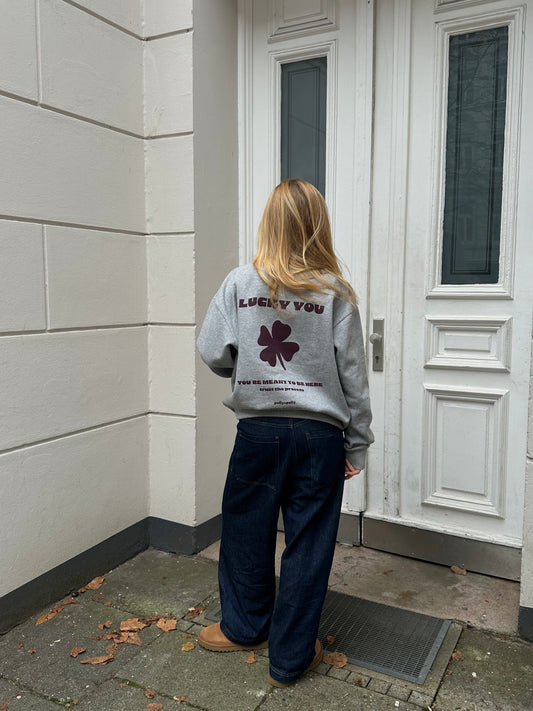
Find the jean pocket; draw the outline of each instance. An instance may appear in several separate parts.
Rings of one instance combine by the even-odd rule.
[[[233,451],[230,462],[230,475],[234,482],[243,485],[261,485],[276,491],[276,483],[278,478],[280,446],[279,437],[270,433],[263,435],[257,433],[251,436],[238,430]]]
[[[324,434],[306,433],[306,438],[310,464],[310,470],[313,487],[317,489],[337,484],[339,479],[343,479],[345,471],[344,440],[343,432],[339,428],[335,428]]]

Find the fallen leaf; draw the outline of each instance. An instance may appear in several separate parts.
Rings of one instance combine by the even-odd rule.
[[[177,619],[171,619],[166,620],[162,619],[159,619],[156,625],[159,628],[164,631],[171,631],[177,629]]]
[[[458,650],[457,650],[453,652],[451,656],[453,660],[463,660],[464,658],[463,654]]]
[[[104,594],[100,593],[94,593],[90,598],[91,601],[96,601],[104,598],[105,596]]]
[[[39,625],[51,619],[63,610],[66,605],[71,604],[79,604],[79,602],[75,600],[71,599],[67,599],[54,606],[51,611],[39,617],[37,621],[36,620],[36,625]]]
[[[123,640],[121,638],[120,642],[125,642],[130,644],[134,644],[140,646],[142,646],[142,642],[138,633],[136,632],[132,632],[128,633],[127,638]]]
[[[114,659],[114,655],[110,654],[106,654],[108,655],[103,655],[89,658],[80,660],[80,663],[85,664],[97,665],[100,664],[106,664]]]
[[[189,651],[195,648],[193,647],[195,646],[193,642],[187,642],[182,645],[182,651]]]
[[[184,632],[181,636],[186,639],[191,639],[195,637],[195,635],[189,633]]]
[[[99,623],[98,626],[101,630],[109,628],[112,624],[112,621],[110,620],[105,621],[107,622]]]
[[[201,605],[200,605],[193,607],[189,608],[187,613],[186,614],[186,618],[189,618],[194,617],[198,615],[202,612],[204,611],[205,607]]]
[[[105,576],[97,576],[86,585],[79,589],[78,592],[84,592],[89,589],[90,590],[96,590],[101,586],[105,579]]]
[[[255,659],[254,651],[251,651],[249,655],[246,659],[246,663],[251,664],[257,662],[256,657]]]
[[[360,677],[353,679],[353,684],[361,687],[365,687],[368,682],[368,680]]]
[[[112,605],[112,601],[108,601],[103,604],[106,606],[110,606]]]
[[[142,629],[148,625],[138,618],[130,618],[121,621],[120,626],[121,631],[136,632]]]
[[[118,646],[115,642],[111,642],[105,647],[106,654],[114,656],[118,650]]]
[[[182,695],[179,697],[174,696],[173,699],[173,700],[177,701],[178,704],[182,704],[180,703],[185,700],[186,696],[184,695]]]
[[[145,689],[143,693],[148,698],[154,698],[156,694],[156,692],[154,689],[148,688],[149,689]]]
[[[332,645],[335,641],[336,637],[332,635],[328,635],[326,638],[328,645]]]
[[[34,648],[30,649],[29,648],[28,653],[32,654],[35,653],[36,653],[36,649]]]
[[[466,569],[455,565],[452,565],[450,569],[454,573],[458,575],[466,575],[467,573]]]
[[[75,646],[70,650],[69,654],[74,658],[75,658],[80,654],[86,651],[86,648]]]
[[[340,668],[344,667],[347,663],[347,659],[346,655],[340,652],[336,651],[334,652],[323,656],[323,660],[324,662],[333,666],[336,668]]]
[[[147,705],[146,711],[161,711],[162,708],[163,710],[163,704],[158,702],[152,702]]]
[[[450,675],[454,672],[453,671],[452,669],[448,669],[447,672],[448,675]]]

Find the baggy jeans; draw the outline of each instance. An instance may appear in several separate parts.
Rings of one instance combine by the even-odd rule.
[[[219,583],[222,612],[221,630],[230,640],[238,644],[252,645],[269,639],[270,676],[281,682],[290,682],[301,676],[313,659],[320,618],[332,563],[341,507],[345,469],[344,438],[341,430],[333,425],[318,420],[278,417],[252,417],[238,421],[235,443],[229,464],[222,505],[222,533],[219,566]],[[286,547],[282,556],[279,589],[276,601],[274,565],[277,525],[280,508],[284,519]]]

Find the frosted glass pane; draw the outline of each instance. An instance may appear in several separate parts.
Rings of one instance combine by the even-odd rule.
[[[499,27],[493,29],[452,36],[449,45],[449,74],[447,120],[445,204],[443,226],[442,284],[498,283],[499,263],[507,73],[508,27]]]
[[[325,195],[326,151],[326,101],[327,61],[325,57],[311,59],[283,64],[281,68],[281,179],[298,178],[310,181]]]

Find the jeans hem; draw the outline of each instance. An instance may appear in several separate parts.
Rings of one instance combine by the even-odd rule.
[[[229,640],[231,642],[238,645],[245,646],[252,646],[260,644],[268,640],[268,637],[264,639],[260,640],[255,639],[250,641],[235,640],[231,635],[232,634],[228,634],[228,630],[226,626],[222,620],[220,623],[220,628],[222,632]]]

